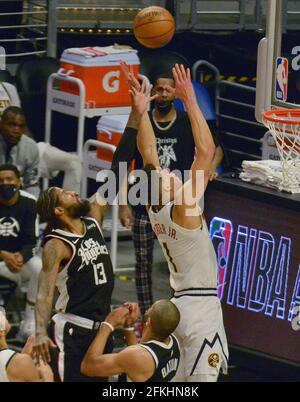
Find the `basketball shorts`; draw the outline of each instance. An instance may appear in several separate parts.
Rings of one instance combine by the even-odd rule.
[[[226,375],[228,364],[228,348],[226,336],[223,323],[223,317],[221,304],[218,298],[214,296],[189,296],[188,295],[178,298],[172,298],[171,301],[176,305],[180,312],[181,316],[180,322],[174,333],[177,337],[179,341],[181,349],[181,355],[179,371],[182,376],[181,381],[192,375],[204,374],[205,375],[218,375],[220,368]]]
[[[54,373],[55,381],[64,382],[107,382],[109,378],[99,377],[88,377],[80,373],[80,366],[86,352],[98,332],[69,322],[57,314],[52,320],[49,326],[49,336],[57,346],[57,349],[51,349],[51,367]],[[113,349],[113,344],[112,337],[110,337],[105,348],[104,353],[111,353]]]

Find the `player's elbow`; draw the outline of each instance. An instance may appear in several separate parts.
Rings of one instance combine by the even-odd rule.
[[[216,151],[216,147],[213,141],[208,145],[207,150],[208,153],[210,158],[212,159],[214,156]]]
[[[211,162],[215,154],[216,147],[215,147],[214,143],[210,143],[208,144],[200,150],[198,148],[197,157],[197,158],[203,161],[206,161]]]
[[[101,365],[97,364],[96,359],[90,356],[85,356],[82,362],[81,363],[80,370],[81,374],[82,374],[88,377],[96,377],[94,376],[100,377],[104,376],[104,375]]]
[[[81,374],[88,376],[91,376],[92,370],[93,365],[91,361],[92,360],[85,356],[82,362],[81,363],[80,370]]]

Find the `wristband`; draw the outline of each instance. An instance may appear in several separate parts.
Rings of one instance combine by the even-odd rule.
[[[102,322],[101,323],[101,327],[100,327],[101,329],[102,325],[105,325],[110,328],[112,332],[114,332],[114,328],[113,325],[108,322],[104,321]]]
[[[136,329],[133,327],[124,327],[123,329],[124,331],[128,331],[129,333],[129,331],[133,331]]]

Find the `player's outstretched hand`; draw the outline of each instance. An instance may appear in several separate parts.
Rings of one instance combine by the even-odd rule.
[[[51,359],[50,355],[49,348],[55,348],[57,347],[50,338],[46,335],[36,335],[32,353],[34,360],[35,358],[38,364],[41,360],[45,363],[50,363]]]
[[[195,98],[195,94],[193,86],[191,79],[190,70],[189,68],[185,69],[185,68],[181,63],[180,67],[177,63],[172,69],[173,76],[175,84],[175,88],[166,85],[166,89],[176,97],[183,101],[194,100]]]
[[[120,66],[122,71],[125,76],[125,78],[128,83],[130,88],[135,88],[136,90],[140,90],[141,86],[141,82],[144,80],[143,76],[139,75],[138,76],[137,75],[138,79],[135,77],[133,69],[133,66],[131,65],[128,66],[124,60],[121,60],[120,62]]]
[[[120,60],[120,66],[122,71],[125,76],[126,81],[128,82],[131,87],[132,83],[132,78],[136,78],[134,77],[134,73],[132,65],[130,65],[128,66],[124,60]],[[134,83],[134,86],[135,84],[137,90],[140,89],[140,84],[137,79]]]
[[[142,116],[147,109],[149,102],[150,102],[158,96],[156,95],[151,96],[152,85],[147,85],[146,80],[143,80],[143,81],[139,89],[137,89],[136,78],[134,77],[129,73],[130,92],[132,100],[132,105],[133,111]]]

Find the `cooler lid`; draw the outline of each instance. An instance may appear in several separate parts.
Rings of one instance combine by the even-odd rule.
[[[129,115],[106,115],[101,117],[98,121],[97,126],[97,131],[106,130],[112,132],[119,132],[123,133],[125,129],[126,125],[128,121]]]
[[[118,65],[121,59],[125,61],[129,64],[139,64],[139,59],[137,55],[137,50],[133,49],[124,48],[116,49],[112,46],[108,46],[106,47],[96,47],[74,48],[65,49],[61,56],[60,61],[64,62],[73,63],[77,65],[84,66],[97,66]]]

